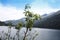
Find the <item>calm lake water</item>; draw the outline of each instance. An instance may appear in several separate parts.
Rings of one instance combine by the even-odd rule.
[[[33,30],[28,32],[29,36],[27,36],[31,38],[36,34],[38,34],[35,39],[36,40],[60,40],[60,30],[50,29],[37,28],[33,28],[31,29]],[[4,35],[4,33],[5,33],[9,32],[8,31],[8,26],[0,26],[0,31],[0,35]],[[26,28],[22,28],[20,31],[20,39],[22,40],[24,35],[25,29]],[[16,29],[12,27],[11,30],[11,35],[12,37],[16,34],[17,30]],[[3,30],[4,32],[3,34],[1,33]],[[16,40],[17,40],[17,39],[16,38]]]

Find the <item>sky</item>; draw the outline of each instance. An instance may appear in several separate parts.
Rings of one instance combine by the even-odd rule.
[[[26,4],[30,4],[31,8],[31,11],[34,13],[36,13],[40,15],[47,14],[51,14],[49,13],[55,12],[59,10],[60,10],[60,0],[0,0],[0,21],[13,20],[15,20],[23,18],[24,16],[23,11],[24,13],[24,8]]]

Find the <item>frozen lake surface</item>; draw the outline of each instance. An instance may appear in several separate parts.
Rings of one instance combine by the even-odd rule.
[[[32,37],[37,33],[38,34],[36,38],[34,39],[37,40],[60,40],[60,30],[50,29],[37,28],[32,28],[32,29],[31,33],[29,30],[30,36],[31,37]],[[1,33],[3,30],[5,34],[6,33],[8,32],[8,26],[0,26],[0,31],[0,35],[5,35]],[[20,39],[22,40],[23,36],[24,36],[25,28],[22,28],[20,31]],[[16,34],[17,30],[16,29],[12,27],[11,30],[11,35],[12,37]],[[29,37],[29,36],[28,35],[28,37]]]

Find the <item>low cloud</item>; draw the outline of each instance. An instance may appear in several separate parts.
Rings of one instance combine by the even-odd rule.
[[[0,19],[1,21],[10,20],[14,20],[19,19],[23,17],[24,17],[23,10],[21,8],[20,10],[15,8],[16,7],[6,6],[0,5]]]
[[[36,0],[32,3],[31,2],[32,10],[31,8],[32,11],[41,15],[46,14],[44,13],[49,14],[53,12],[57,12],[56,11],[60,10],[60,8],[54,8],[50,5],[49,4],[49,3],[43,0],[38,0],[40,1]],[[54,3],[55,1],[56,0],[51,1],[53,0],[50,1]]]
[[[21,9],[16,9],[18,8],[14,7],[7,5],[9,6],[3,6],[1,3],[0,6],[0,20],[3,21],[10,20],[14,20],[19,19],[24,17],[23,11],[22,7]],[[59,10],[60,10],[60,8],[54,8],[50,5],[49,4],[47,1],[48,0],[43,1],[45,0],[34,0],[31,4],[31,10],[34,14],[35,13],[42,15],[45,14],[49,14],[53,12],[55,12]],[[54,0],[53,1],[51,0],[52,4],[53,3],[57,2]]]

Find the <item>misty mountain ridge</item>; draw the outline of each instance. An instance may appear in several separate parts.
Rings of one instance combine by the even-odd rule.
[[[33,26],[35,27],[42,28],[47,28],[56,29],[60,29],[60,10],[58,11],[53,13],[47,16],[42,18],[42,19],[35,22]]]
[[[33,27],[44,28],[49,28],[56,29],[60,29],[60,10],[56,12],[52,12],[51,14],[45,14],[41,16],[41,20],[38,20],[34,22]],[[17,25],[19,22],[23,22],[21,23],[25,24],[25,18],[21,18],[23,19],[13,20],[8,20],[3,22],[6,24],[8,24],[10,21],[13,25]]]
[[[25,18],[20,18],[22,19],[14,20],[10,20],[4,21],[7,25],[10,21],[13,25],[17,25],[19,22],[23,22],[21,23],[25,24]],[[44,17],[48,15],[49,14],[46,14],[42,15],[42,17]]]

